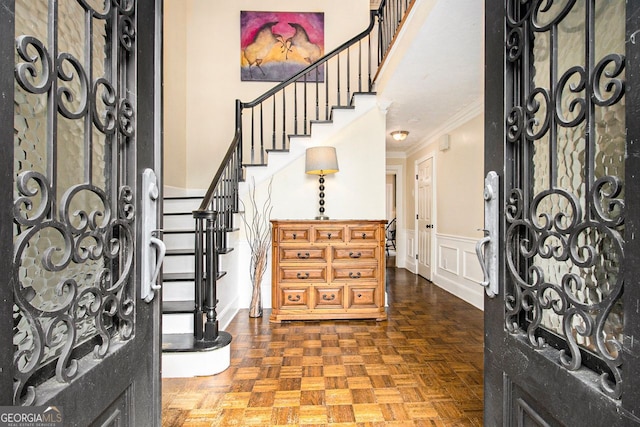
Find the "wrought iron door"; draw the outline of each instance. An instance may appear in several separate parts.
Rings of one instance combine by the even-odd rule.
[[[639,181],[638,146],[639,99],[638,56],[640,3],[621,0],[487,0],[486,5],[486,85],[485,170],[499,173],[499,230],[490,243],[496,250],[497,267],[489,281],[497,281],[498,295],[485,298],[485,425],[556,425],[595,426],[634,425],[640,423],[639,348],[635,338],[640,318],[637,308],[640,269],[636,237],[640,214],[637,198]]]
[[[154,425],[160,421],[159,357],[159,303],[147,303],[140,298],[141,245],[141,199],[146,196],[140,185],[144,168],[159,169],[159,11],[155,1],[117,0],[3,0],[0,15],[0,92],[3,96],[0,118],[3,169],[0,253],[3,259],[0,297],[1,347],[5,349],[0,372],[0,406],[58,406],[67,425]]]

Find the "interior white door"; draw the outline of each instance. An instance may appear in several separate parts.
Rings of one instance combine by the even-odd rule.
[[[431,280],[432,270],[432,242],[433,220],[432,216],[433,180],[433,157],[430,157],[418,164],[417,179],[417,227],[418,249],[417,253],[418,267],[418,274],[428,280]]]

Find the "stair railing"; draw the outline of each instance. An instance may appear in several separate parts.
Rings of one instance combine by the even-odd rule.
[[[194,335],[197,340],[215,341],[218,336],[216,282],[222,273],[219,269],[220,254],[227,250],[227,232],[234,230],[233,214],[237,212],[239,203],[238,184],[244,177],[243,171],[246,166],[264,166],[269,151],[288,151],[290,135],[310,135],[312,122],[331,121],[331,111],[336,108],[350,108],[353,94],[373,92],[374,73],[385,59],[396,33],[415,0],[382,0],[378,9],[371,11],[369,26],[364,31],[252,101],[244,103],[236,99],[235,121],[236,125],[233,139],[198,209],[192,213],[196,221],[195,246],[195,286]],[[289,48],[283,43],[283,49]]]
[[[380,4],[377,12],[380,17],[379,21],[378,36],[378,69],[380,68],[394,43],[397,35],[408,13],[414,5],[415,0],[383,0]]]

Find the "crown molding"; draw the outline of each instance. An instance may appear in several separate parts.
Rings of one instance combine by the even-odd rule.
[[[451,117],[451,119],[445,122],[428,135],[420,140],[422,141],[414,146],[414,147],[407,151],[407,157],[408,157],[436,142],[439,141],[439,137],[454,130],[475,117],[484,112],[484,101],[482,98],[478,98],[458,113]]]

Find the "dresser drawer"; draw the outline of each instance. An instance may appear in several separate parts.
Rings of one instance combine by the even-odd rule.
[[[378,254],[378,248],[373,246],[367,247],[352,247],[332,247],[332,259],[335,261],[347,261],[351,262],[356,261],[376,261]]]
[[[336,225],[331,226],[327,225],[325,226],[318,226],[314,227],[314,241],[317,242],[327,243],[336,242],[345,242],[345,227]]]
[[[314,297],[315,308],[344,308],[344,287],[314,287]]]
[[[293,248],[280,246],[279,250],[280,262],[326,262],[327,247],[305,247]]]
[[[353,243],[362,242],[378,242],[381,238],[381,233],[382,228],[370,225],[364,225],[360,226],[349,226],[347,231],[348,235],[349,241]]]
[[[309,227],[295,226],[282,226],[278,228],[278,233],[276,237],[278,242],[283,243],[309,243],[311,236],[311,231]]]
[[[332,281],[342,281],[377,280],[378,276],[378,266],[373,264],[361,265],[348,265],[342,266],[336,263],[332,267]]]
[[[306,266],[297,266],[279,266],[278,277],[280,283],[297,283],[301,282],[318,283],[326,283],[326,266],[316,266],[312,265]]]
[[[349,295],[348,300],[348,308],[375,308],[379,307],[378,303],[378,288],[374,285],[364,287],[349,287],[348,290]]]
[[[308,309],[309,299],[309,287],[300,288],[280,288],[280,307],[287,308],[291,308]]]

